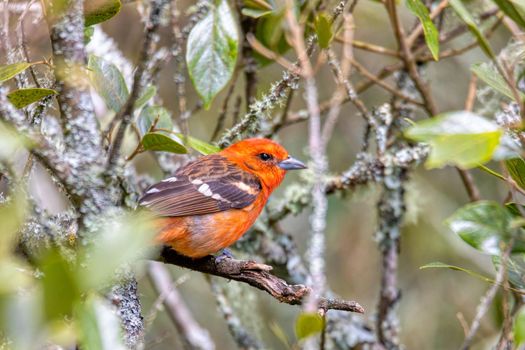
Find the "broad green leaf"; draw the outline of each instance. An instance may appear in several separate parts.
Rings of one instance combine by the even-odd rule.
[[[123,350],[127,349],[122,342],[122,334],[120,322],[111,305],[105,300],[96,295],[90,294],[85,302],[78,305],[76,312],[76,317],[80,344],[82,349],[89,350]]]
[[[481,31],[476,24],[474,19],[469,11],[465,7],[462,2],[462,0],[449,0],[449,3],[456,13],[461,20],[466,24],[468,28],[471,32],[476,38],[480,47],[484,52],[490,59],[495,60],[496,56],[491,48],[489,43]]]
[[[225,87],[228,82],[231,78],[234,70],[237,58],[239,41],[235,20],[227,0],[216,0],[207,15],[195,25],[189,35],[187,45],[186,60],[190,77],[195,88],[202,99],[206,110],[210,107],[211,103],[220,90]]]
[[[88,250],[83,252],[81,259],[84,263],[85,267],[80,266],[77,273],[80,277],[81,286],[84,291],[94,288],[99,288],[103,287],[114,278],[116,270],[123,265],[135,263],[139,258],[143,260],[149,257],[155,248],[153,244],[155,230],[150,217],[140,212],[127,213],[118,218],[114,218],[102,228],[95,243]]]
[[[187,136],[187,145],[203,155],[206,155],[216,153],[222,150],[218,147],[213,145],[206,142],[190,136]],[[176,135],[182,140],[184,140],[184,135],[181,133],[177,133],[174,135]]]
[[[314,26],[318,41],[319,46],[324,49],[328,48],[333,38],[333,34],[330,17],[327,13],[321,11],[316,17],[314,22]]]
[[[324,326],[324,320],[319,314],[315,313],[301,313],[298,317],[295,324],[295,330],[296,336],[298,340],[302,340],[321,332]]]
[[[408,8],[420,21],[423,27],[424,34],[426,43],[433,57],[437,61],[439,58],[439,34],[435,26],[430,17],[427,7],[423,4],[421,0],[406,0],[406,4]]]
[[[494,0],[494,1],[501,10],[509,17],[520,26],[520,27],[525,28],[525,21],[519,11],[515,7],[512,1],[506,0]]]
[[[493,283],[495,283],[493,279],[482,275],[478,273],[468,269],[461,267],[440,262],[431,262],[420,267],[420,269],[437,268],[445,268],[464,272],[470,275],[486,282]]]
[[[8,80],[12,78],[23,71],[28,68],[32,65],[32,63],[22,62],[18,62],[20,63],[16,63],[8,65],[4,65],[0,66],[0,83]]]
[[[161,132],[151,132],[144,135],[141,142],[144,150],[155,151],[161,151],[174,153],[181,154],[187,153],[187,150],[180,142]]]
[[[24,89],[20,89],[10,92],[7,96],[8,100],[17,108],[22,108],[30,104],[38,101],[45,97],[52,95],[58,94],[58,92],[52,89],[40,88],[28,88]]]
[[[514,346],[517,348],[524,344],[525,340],[525,307],[523,306],[522,306],[515,317],[514,320],[513,332],[514,336]]]
[[[157,89],[155,85],[150,85],[145,89],[140,97],[136,100],[134,105],[134,109],[137,110],[141,108],[157,93]]]
[[[24,222],[27,209],[27,200],[23,190],[13,190],[15,191],[10,200],[1,204],[0,205],[0,220],[1,224],[0,233],[0,260],[10,254],[14,248],[16,241],[18,231]]]
[[[505,161],[505,165],[509,173],[512,178],[520,188],[525,189],[525,161],[522,157],[517,158],[509,159]]]
[[[405,132],[405,136],[416,141],[425,142],[431,145],[431,152],[426,162],[426,166],[429,168],[441,167],[448,164],[452,164],[465,168],[471,168],[490,160],[499,143],[503,131],[495,123],[475,114],[465,111],[459,111],[444,114],[425,120],[421,121],[410,127]]]
[[[90,54],[88,65],[88,69],[90,70],[90,79],[96,92],[102,97],[108,108],[116,112],[118,112],[126,102],[129,96],[129,92],[124,79],[121,73],[115,65],[99,57]]]
[[[487,63],[478,63],[471,66],[471,70],[476,76],[482,80],[488,85],[498,92],[514,100],[514,96],[511,89],[497,70]],[[523,98],[525,95],[520,92],[519,95]]]
[[[43,275],[42,280],[44,303],[44,313],[47,320],[52,321],[62,320],[66,317],[72,316],[74,305],[80,300],[81,292],[78,283],[78,276],[75,272],[74,268],[57,249],[51,249],[38,264],[39,268]]]
[[[507,209],[496,202],[490,201],[481,201],[468,204],[457,210],[446,222],[452,231],[457,234],[467,243],[476,249],[492,255],[499,255],[504,247],[504,243],[511,237],[511,230],[510,226],[512,218],[511,214]]]
[[[84,5],[85,25],[86,27],[106,21],[118,14],[120,10],[122,5],[120,0],[85,0]]]
[[[137,124],[139,131],[142,137],[148,133],[156,120],[155,128],[160,129],[173,130],[173,125],[170,114],[164,107],[158,106],[146,106],[141,112],[138,117]]]

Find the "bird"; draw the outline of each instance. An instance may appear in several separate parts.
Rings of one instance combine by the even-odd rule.
[[[285,148],[273,140],[262,138],[248,138],[235,143],[217,153],[206,155],[188,163],[176,170],[174,174],[147,188],[137,204],[155,215],[154,224],[158,232],[155,241],[170,247],[178,253],[191,258],[201,258],[224,250],[234,243],[250,228],[259,216],[272,192],[280,185],[288,170],[305,169],[305,164],[289,155]]]

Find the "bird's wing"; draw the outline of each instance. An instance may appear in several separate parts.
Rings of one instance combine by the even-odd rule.
[[[254,202],[261,189],[261,185],[257,177],[241,169],[220,155],[210,155],[198,159],[182,167],[172,176],[148,188],[143,196],[139,201],[139,205],[148,208],[155,214],[161,216],[180,216],[209,214],[235,208],[243,208]]]

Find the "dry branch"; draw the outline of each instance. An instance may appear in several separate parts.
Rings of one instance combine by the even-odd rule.
[[[223,259],[218,259],[212,256],[196,259],[189,258],[181,255],[169,248],[164,248],[161,253],[159,260],[167,264],[175,265],[216,276],[245,283],[266,292],[279,301],[285,303],[292,305],[301,305],[311,291],[310,287],[299,284],[295,285],[291,285],[282,279],[270,273],[272,267],[252,261],[239,260],[227,258]],[[319,298],[319,308],[325,311],[332,310],[337,310],[361,313],[365,312],[364,308],[357,302],[337,299],[325,298]]]

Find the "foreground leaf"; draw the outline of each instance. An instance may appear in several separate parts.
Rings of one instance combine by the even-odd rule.
[[[315,313],[301,313],[298,317],[295,324],[295,332],[298,340],[302,340],[321,332],[324,327],[324,320],[319,314]]]
[[[466,9],[461,0],[449,0],[449,3],[456,13],[460,18],[467,26],[470,31],[476,38],[480,47],[489,58],[493,60],[497,58],[491,48],[489,43],[481,31],[476,24],[474,19],[468,9]]]
[[[99,57],[90,54],[88,65],[88,69],[90,70],[90,79],[96,92],[100,95],[108,107],[115,112],[118,112],[126,102],[129,96],[129,92],[124,79],[118,68],[113,64]]]
[[[187,138],[187,145],[203,155],[206,155],[216,153],[222,150],[218,147],[188,135]],[[182,140],[184,140],[184,135],[181,133],[177,133],[174,135],[176,135]]]
[[[27,210],[27,200],[23,191],[19,190],[15,190],[9,201],[0,204],[0,220],[1,224],[0,235],[0,259],[6,257],[11,254],[14,250],[18,232],[24,222]]]
[[[234,70],[237,58],[239,37],[237,32],[235,20],[227,0],[217,0],[212,8],[205,17],[195,25],[190,33],[187,46],[186,59],[190,77],[194,86],[204,103],[204,107],[208,109],[212,101],[221,89],[225,87],[228,82],[231,78]]]
[[[10,92],[7,96],[8,100],[17,108],[22,108],[30,104],[38,101],[45,97],[52,95],[58,94],[58,92],[52,89],[40,88],[28,88],[24,89],[20,89]]]
[[[18,62],[20,63],[15,63],[13,64],[0,66],[0,83],[8,80],[12,78],[23,71],[28,68],[32,65],[32,63],[22,62]]]
[[[120,0],[84,0],[84,7],[85,25],[86,27],[106,21],[118,14],[120,10],[122,5]]]
[[[520,188],[525,189],[525,161],[522,157],[517,158],[509,159],[505,161],[505,166],[507,169],[509,174],[516,183]]]
[[[321,12],[316,16],[314,24],[319,46],[324,49],[328,48],[333,37],[333,33],[331,24],[330,17],[327,13]]]
[[[480,201],[474,203],[468,204],[456,211],[446,222],[452,231],[457,234],[467,243],[476,249],[492,255],[500,255],[504,246],[505,242],[507,242],[511,235],[511,231],[510,224],[512,219],[512,215],[507,209],[496,202],[488,201]]]
[[[417,123],[409,128],[405,132],[405,136],[416,141],[429,143],[431,147],[431,152],[426,162],[426,166],[429,168],[441,167],[448,164],[452,164],[465,168],[471,168],[490,160],[499,143],[502,133],[498,125],[478,115],[465,111],[460,111],[440,115]]]
[[[488,63],[478,63],[471,66],[471,70],[476,76],[482,80],[488,85],[498,92],[508,97],[513,100],[515,99],[514,95],[512,91],[499,72]],[[520,96],[524,97],[525,95],[519,91]]]
[[[145,135],[142,139],[142,143],[144,150],[155,151],[161,151],[179,154],[183,154],[187,153],[187,150],[180,142],[161,132],[150,132]]]
[[[406,4],[408,8],[420,21],[423,27],[424,34],[426,43],[433,57],[437,61],[439,58],[439,34],[435,26],[430,17],[427,7],[423,4],[421,0],[407,0]]]
[[[33,146],[29,140],[12,128],[4,123],[0,122],[0,160],[7,160],[12,161],[13,153],[22,148],[29,149]]]

